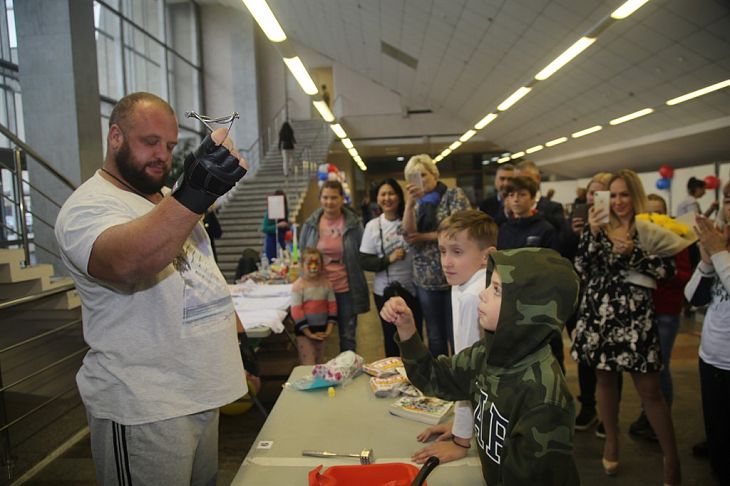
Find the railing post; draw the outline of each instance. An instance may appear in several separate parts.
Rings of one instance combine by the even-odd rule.
[[[26,208],[24,196],[22,162],[22,153],[20,148],[16,147],[14,150],[15,179],[18,211],[20,215],[20,226],[25,259],[25,265],[28,266],[31,264],[30,253],[30,243],[28,235],[26,220]]]

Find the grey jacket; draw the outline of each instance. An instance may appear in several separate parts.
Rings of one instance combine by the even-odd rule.
[[[367,283],[359,262],[359,250],[363,234],[363,227],[358,217],[348,207],[343,207],[342,211],[345,216],[345,231],[343,237],[343,254],[350,291],[353,299],[355,314],[361,314],[369,311],[370,302]],[[319,223],[323,213],[323,209],[319,207],[304,223],[301,230],[299,248],[316,247],[319,240]]]

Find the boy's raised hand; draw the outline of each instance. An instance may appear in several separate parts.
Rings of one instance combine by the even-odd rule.
[[[384,305],[379,315],[386,321],[396,325],[400,340],[403,341],[410,339],[416,331],[415,323],[412,312],[405,302],[401,297],[391,297]]]

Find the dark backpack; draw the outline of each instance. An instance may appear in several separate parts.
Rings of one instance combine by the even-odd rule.
[[[255,249],[248,248],[243,251],[242,255],[239,259],[235,275],[235,280],[237,281],[243,276],[257,271],[257,265],[260,261],[260,254]]]

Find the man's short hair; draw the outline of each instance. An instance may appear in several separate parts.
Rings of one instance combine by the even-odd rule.
[[[468,238],[476,242],[480,249],[484,249],[492,246],[496,246],[498,232],[498,228],[493,218],[480,210],[468,209],[458,211],[447,217],[439,224],[438,231],[439,235],[443,234],[452,239],[458,233],[466,230]]]
[[[526,176],[518,176],[512,178],[509,183],[506,190],[507,194],[515,192],[521,190],[527,190],[533,198],[535,197],[538,189],[537,183],[531,178]]]
[[[124,97],[117,103],[113,109],[109,119],[109,128],[115,123],[125,131],[129,126],[129,119],[133,112],[135,107],[138,103],[145,102],[154,103],[165,107],[174,118],[175,113],[172,107],[166,101],[154,94],[146,92],[135,92]]]
[[[496,170],[496,172],[505,171],[515,171],[515,166],[511,164],[507,163],[506,163],[499,165]]]
[[[340,195],[344,197],[344,189],[340,181],[336,180],[325,180],[320,189],[320,196],[324,189],[334,189],[338,191]]]

